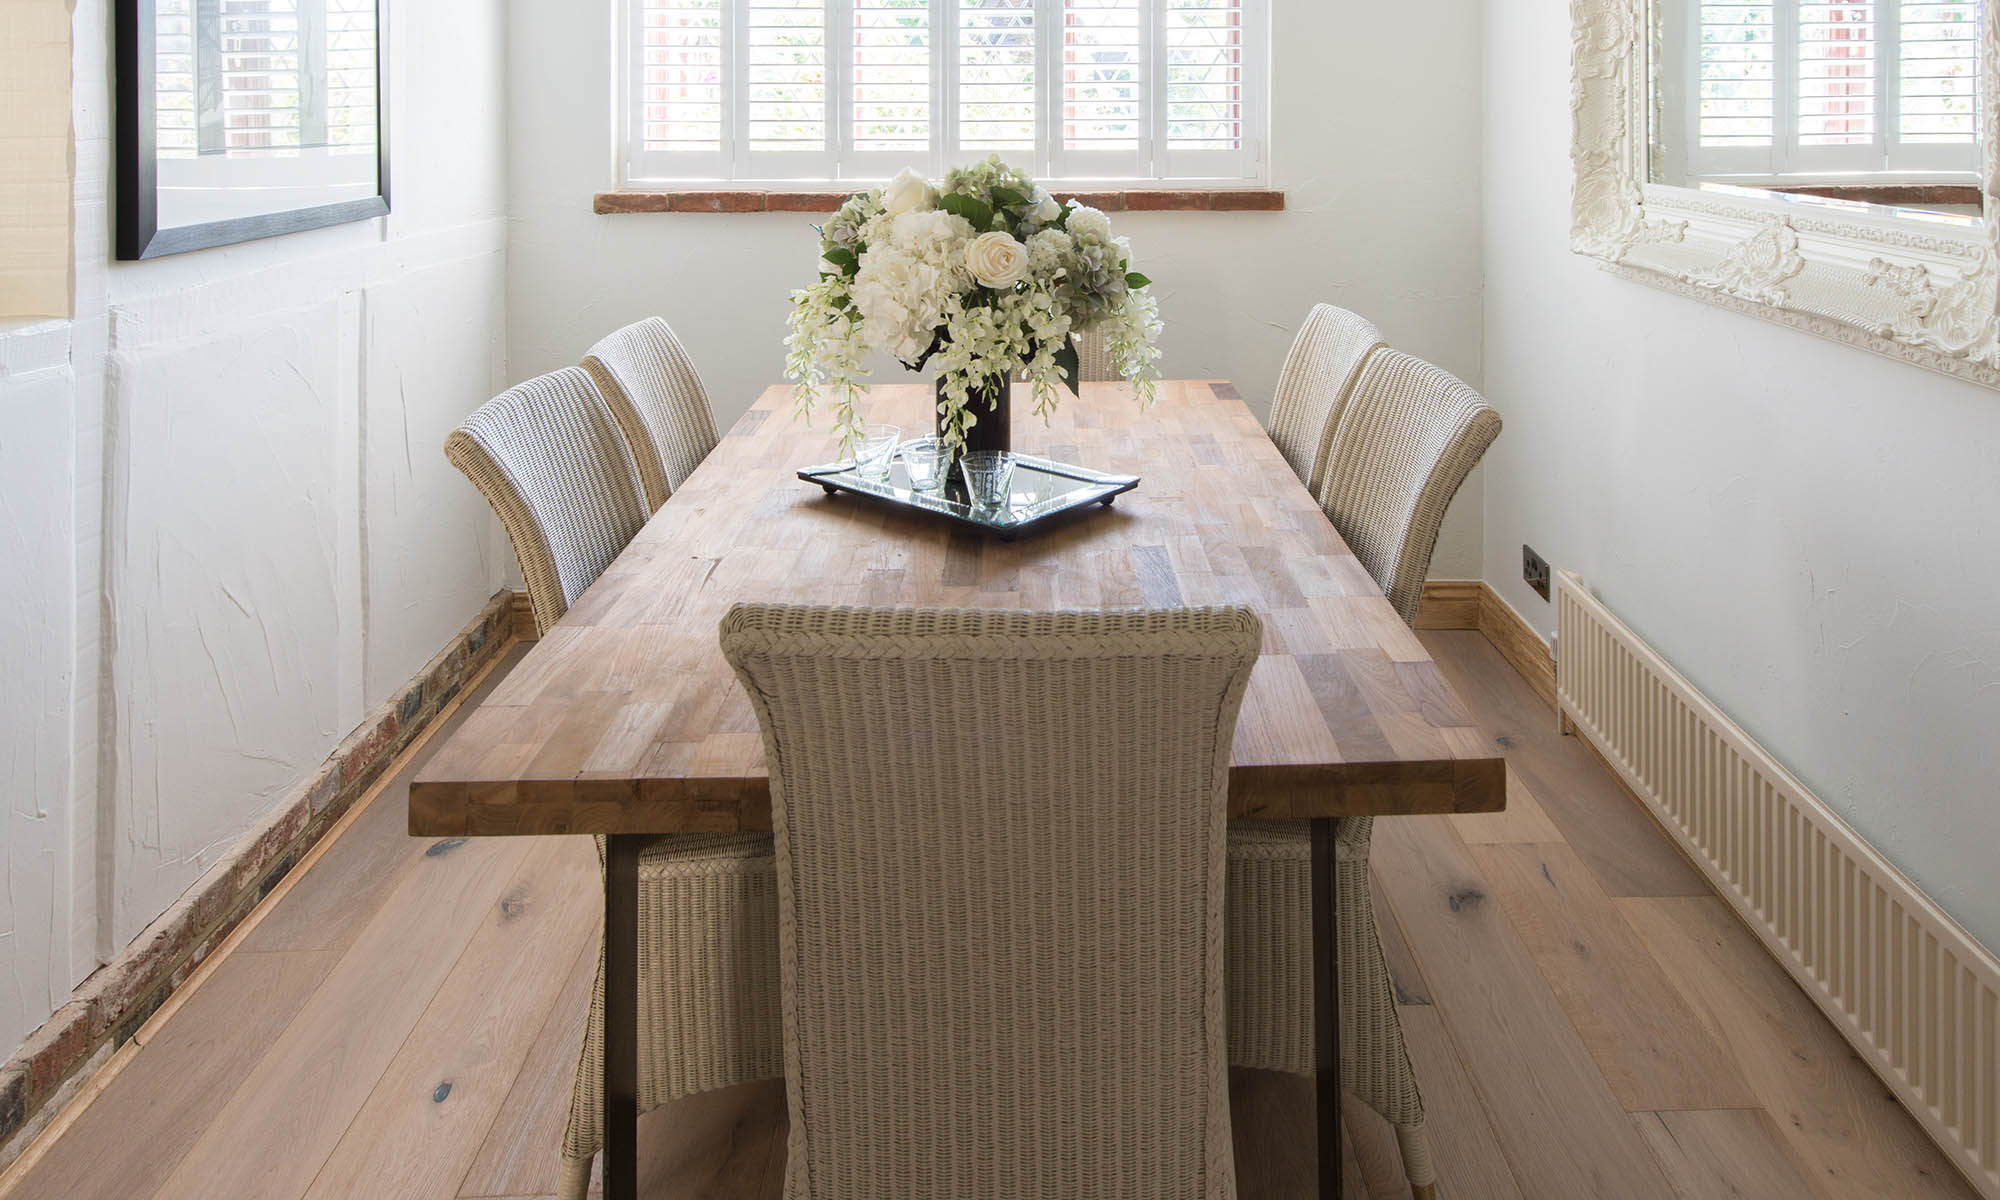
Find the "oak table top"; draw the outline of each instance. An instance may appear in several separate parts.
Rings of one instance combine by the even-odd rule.
[[[1257,819],[1500,811],[1505,805],[1504,762],[1227,382],[1166,381],[1152,410],[1141,413],[1124,384],[1088,384],[1044,426],[1017,392],[1013,439],[1021,452],[1144,478],[1113,506],[1071,513],[1013,542],[854,494],[829,495],[794,472],[837,458],[826,415],[794,420],[789,388],[769,388],[614,563],[432,757],[410,787],[410,832],[421,836],[657,833],[770,829],[770,798],[757,719],[718,646],[717,623],[735,601],[1035,609],[1246,604],[1262,616],[1266,638],[1239,716],[1230,775],[1229,815]],[[866,418],[928,433],[934,394],[927,385],[873,388]]]

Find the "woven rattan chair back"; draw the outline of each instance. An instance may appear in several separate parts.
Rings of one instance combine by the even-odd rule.
[[[1500,415],[1474,390],[1438,367],[1387,347],[1368,358],[1333,436],[1325,483],[1318,496],[1323,510],[1406,622],[1413,624],[1441,523],[1452,497],[1502,428]]]
[[[608,335],[590,349],[581,362],[615,415],[637,464],[649,512],[657,510],[717,444],[718,435],[708,395],[691,359],[667,323],[659,317],[650,317]]]
[[[1112,361],[1105,336],[1100,330],[1074,335],[1073,341],[1078,353],[1079,367],[1079,382],[1121,382],[1124,377]]]
[[[1225,797],[1233,726],[1260,640],[1260,622],[1246,609],[1043,613],[738,606],[722,622],[722,645],[758,712],[769,766],[778,858],[781,967],[790,1124],[786,1195],[793,1200],[916,1200],[958,1195],[1033,1200],[1233,1196],[1222,983]]]
[[[1323,485],[1332,435],[1367,358],[1384,343],[1374,324],[1352,312],[1327,304],[1318,304],[1310,311],[1285,361],[1272,402],[1270,436],[1302,482],[1317,497]]]
[[[583,370],[570,367],[527,381],[484,404],[445,440],[446,457],[470,478],[500,518],[520,564],[538,629],[546,633],[644,525],[647,514],[634,464],[609,409]]]

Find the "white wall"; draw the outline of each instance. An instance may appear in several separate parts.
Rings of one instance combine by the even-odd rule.
[[[0,905],[0,1046],[12,1044],[66,999],[72,986],[167,907],[379,702],[445,644],[502,581],[503,542],[478,496],[442,459],[443,433],[503,383],[506,310],[502,15],[498,0],[439,0],[392,6],[393,214],[386,219],[132,265],[109,262],[110,0],[79,0],[74,17],[75,320],[0,331],[0,627],[0,758],[8,783],[4,887]]]
[[[1520,580],[1519,545],[1529,541],[1555,565],[1579,570],[1620,614],[1987,945],[2000,947],[2000,889],[1993,886],[1993,848],[2000,843],[2000,541],[2000,394],[1609,276],[1568,251],[1570,23],[1563,0],[1490,0],[1485,66],[1485,388],[1507,422],[1486,463],[1484,576],[1545,634],[1553,614]]]
[[[1112,214],[1116,229],[1133,237],[1139,265],[1155,281],[1166,323],[1164,370],[1172,377],[1230,377],[1261,416],[1299,321],[1314,301],[1331,301],[1369,315],[1393,343],[1480,382],[1479,135],[1480,8],[1473,0],[1454,0],[1426,11],[1421,61],[1383,49],[1409,46],[1409,15],[1397,6],[1274,1],[1274,184],[1288,194],[1281,214]],[[809,280],[816,243],[805,214],[593,216],[591,193],[614,187],[610,28],[591,8],[512,0],[509,44],[512,233],[509,257],[510,373],[518,379],[574,362],[598,336],[649,314],[663,315],[689,344],[725,428],[782,372],[786,295]],[[1478,484],[1475,477],[1452,508],[1432,574],[1463,578],[1478,570]]]

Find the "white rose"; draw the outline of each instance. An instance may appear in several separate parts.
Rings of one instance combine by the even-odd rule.
[[[966,253],[967,266],[982,285],[996,289],[1010,287],[1025,277],[1028,255],[1026,247],[1005,232],[994,231],[982,234],[969,243]]]
[[[1110,227],[1108,219],[1101,211],[1085,205],[1073,205],[1065,225],[1073,237],[1095,241],[1107,241],[1110,236]]]
[[[906,167],[894,177],[882,192],[882,201],[885,209],[889,214],[897,215],[917,209],[927,200],[929,188],[923,177],[914,170]]]
[[[1035,220],[1043,224],[1051,223],[1060,215],[1061,207],[1046,190],[1037,188],[1035,197],[1037,202],[1031,214]]]

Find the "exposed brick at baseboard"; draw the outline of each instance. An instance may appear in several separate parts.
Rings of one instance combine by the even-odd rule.
[[[459,693],[464,684],[513,639],[525,608],[511,591],[503,590],[412,680],[371,713],[311,775],[114,958],[84,981],[70,1000],[33,1033],[0,1069],[0,1166],[15,1159],[44,1121],[40,1112],[95,1055],[132,1039],[143,1025],[192,974]]]

